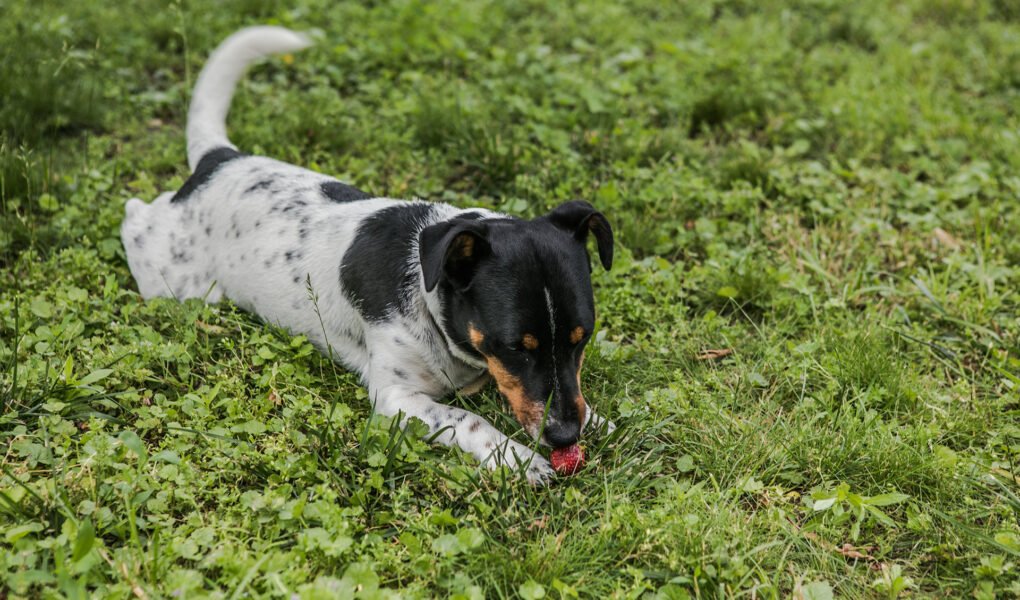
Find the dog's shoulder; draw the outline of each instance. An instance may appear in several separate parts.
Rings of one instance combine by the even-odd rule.
[[[422,228],[448,217],[457,210],[448,205],[416,201],[389,205],[366,216],[358,226],[355,236],[343,256],[341,267],[341,284],[345,294],[368,322],[386,321],[394,312],[407,313],[410,307],[410,299],[418,279],[418,270],[414,260],[417,250],[417,237]]]
[[[487,209],[462,209],[446,204],[416,200],[396,203],[384,207],[366,216],[361,222],[343,257],[341,267],[341,282],[344,292],[352,304],[356,306],[367,321],[378,322],[386,320],[396,313],[406,315],[412,308],[414,296],[420,292],[420,267],[418,257],[418,236],[422,229],[436,223],[456,218],[478,219],[497,218],[503,216]]]

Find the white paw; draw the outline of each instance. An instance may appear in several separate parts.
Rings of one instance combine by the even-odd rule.
[[[611,421],[600,416],[589,410],[587,419],[585,424],[585,428],[592,428],[598,431],[603,429],[604,426],[606,434],[612,434],[616,429],[615,424]]]
[[[487,458],[484,462],[491,469],[495,469],[502,465],[508,465],[518,472],[523,469],[529,482],[534,485],[546,485],[555,476],[555,472],[548,460],[524,445],[507,439],[503,444],[498,445]]]
[[[532,485],[543,486],[548,484],[556,475],[556,473],[549,461],[543,457],[534,453],[527,467],[526,474],[528,480]]]

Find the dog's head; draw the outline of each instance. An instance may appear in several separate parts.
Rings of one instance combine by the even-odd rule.
[[[586,244],[589,234],[595,238],[601,263],[608,270],[613,258],[613,233],[605,217],[584,201],[565,203],[548,214],[533,220],[457,218],[424,228],[418,239],[425,290],[437,289],[442,300],[446,332],[462,351],[483,359],[514,414],[527,432],[555,448],[576,444],[588,409],[579,386],[585,347],[591,335],[595,320],[590,263]]]

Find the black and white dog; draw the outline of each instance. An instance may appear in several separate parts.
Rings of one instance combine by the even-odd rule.
[[[459,209],[449,205],[375,197],[327,176],[267,158],[242,154],[227,139],[225,121],[235,86],[249,64],[266,55],[300,50],[311,43],[305,36],[279,27],[253,27],[236,32],[218,47],[199,76],[187,118],[187,155],[192,174],[179,191],[163,193],[151,204],[129,199],[121,233],[130,268],[143,297],[202,298],[211,304],[225,297],[265,320],[304,335],[362,377],[377,413],[420,418],[444,445],[457,445],[488,465],[523,465],[531,482],[544,483],[553,473],[548,461],[524,445],[510,440],[479,415],[435,401],[455,391],[476,392],[491,375],[523,428],[537,441],[556,448],[575,445],[584,426],[603,421],[590,410],[581,394],[579,374],[595,317],[586,240],[593,234],[603,267],[611,267],[614,239],[606,218],[586,202],[570,202],[531,222],[483,209]]]

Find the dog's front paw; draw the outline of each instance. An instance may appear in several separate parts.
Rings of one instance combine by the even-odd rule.
[[[611,434],[616,430],[616,426],[613,422],[598,415],[593,411],[589,411],[586,419],[585,428],[590,428],[599,431],[605,431],[606,434]]]
[[[555,477],[556,473],[549,461],[538,454],[534,454],[526,469],[526,475],[528,480],[532,485],[541,486],[547,485]]]
[[[496,449],[490,454],[485,463],[490,469],[495,469],[502,465],[508,466],[519,472],[523,470],[529,482],[534,485],[546,485],[555,476],[555,472],[548,460],[526,446],[511,440],[506,440],[505,444]]]

